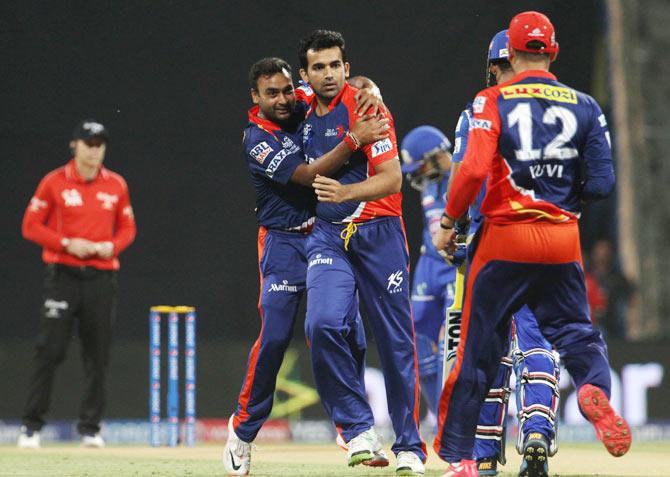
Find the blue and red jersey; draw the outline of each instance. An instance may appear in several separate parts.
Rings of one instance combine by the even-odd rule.
[[[473,113],[465,156],[451,190],[446,210],[451,217],[460,217],[474,200],[484,180],[488,177],[485,197],[481,207],[482,214],[493,223],[527,223],[543,220],[559,223],[576,221],[580,215],[582,202],[605,197],[612,191],[614,180],[609,134],[605,117],[594,99],[558,82],[554,75],[545,71],[525,71],[507,82],[481,91],[473,101]]]
[[[472,103],[468,103],[460,116],[456,126],[454,146],[452,160],[453,163],[462,163],[468,143],[468,137],[472,121],[473,114],[472,107]],[[481,224],[483,218],[480,210],[483,199],[485,195],[485,188],[486,180],[476,197],[475,202],[470,205],[468,213],[471,220],[469,230],[469,234],[474,235]]]
[[[315,198],[312,189],[288,183],[296,168],[305,161],[299,136],[286,131],[273,122],[258,116],[259,107],[255,106],[248,111],[249,124],[245,130],[243,142],[245,159],[251,173],[252,182],[256,192],[256,213],[258,224],[266,228],[285,230],[299,228],[305,226],[314,213]]]
[[[355,114],[356,106],[355,96],[357,89],[345,83],[344,87],[328,106],[329,112],[321,117],[315,113],[316,97],[312,98],[312,107],[303,123],[302,132],[302,141],[305,154],[310,162],[327,153],[337,146],[357,119]],[[390,123],[389,137],[364,147],[352,155],[347,163],[331,177],[343,184],[359,183],[375,175],[375,166],[389,160],[395,160],[399,157],[393,119],[389,111],[388,116]],[[318,217],[331,223],[354,222],[362,222],[376,217],[387,216],[402,216],[402,196],[400,192],[374,201],[333,203],[317,202],[316,213]]]

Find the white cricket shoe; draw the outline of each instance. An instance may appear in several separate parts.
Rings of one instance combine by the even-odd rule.
[[[423,476],[425,472],[425,467],[419,456],[413,452],[409,451],[399,451],[396,457],[396,476]]]
[[[100,433],[96,433],[92,435],[86,434],[81,435],[81,447],[90,448],[104,448],[106,444]]]
[[[18,438],[17,443],[18,448],[27,449],[39,449],[41,446],[40,431],[30,431],[24,426],[21,427],[21,432]]]
[[[373,451],[374,456],[371,460],[362,462],[363,465],[371,467],[385,467],[389,465],[389,460],[386,454],[382,448],[381,444],[378,439],[378,448]],[[336,438],[336,443],[339,447],[345,451],[348,451],[349,447],[340,433],[338,431]]]
[[[231,416],[228,422],[228,438],[224,450],[223,461],[226,472],[231,476],[248,475],[250,469],[251,453],[252,444],[242,441],[235,433],[233,427],[233,417]]]
[[[354,466],[362,463],[364,464],[375,459],[375,453],[382,449],[377,435],[373,427],[352,438],[347,444],[348,456],[348,466]]]

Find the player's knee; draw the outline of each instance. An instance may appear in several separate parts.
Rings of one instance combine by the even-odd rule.
[[[309,312],[305,324],[305,331],[306,335],[313,346],[321,342],[328,342],[340,339],[344,339],[345,328],[341,324],[343,320],[340,318],[339,320],[329,314],[319,313],[319,315],[310,315]]]

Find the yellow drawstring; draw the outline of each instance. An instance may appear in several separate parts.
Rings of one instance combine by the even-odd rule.
[[[349,242],[352,236],[356,233],[357,229],[357,225],[353,222],[349,222],[344,230],[343,229],[340,235],[344,242],[344,249],[348,251]]]
[[[540,217],[545,218],[551,221],[556,222],[563,222],[569,219],[569,217],[563,214],[555,216],[541,210],[528,208],[524,208],[523,205],[518,202],[511,200],[509,200],[510,205],[513,210],[519,213],[531,214]]]

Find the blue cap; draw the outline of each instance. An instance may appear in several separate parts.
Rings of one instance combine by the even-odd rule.
[[[490,43],[488,51],[488,61],[496,61],[503,60],[507,61],[509,57],[508,46],[508,30],[504,30],[497,33],[493,38]]]
[[[414,172],[421,167],[426,156],[441,150],[446,151],[451,148],[451,144],[447,137],[438,129],[432,126],[425,125],[412,129],[403,139],[401,145],[401,152],[402,162],[401,171],[406,174]]]

